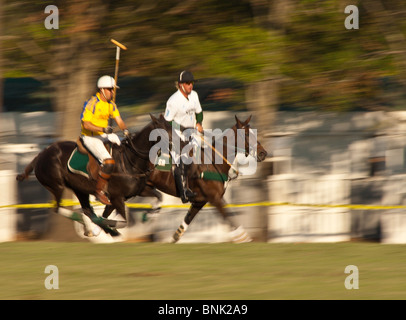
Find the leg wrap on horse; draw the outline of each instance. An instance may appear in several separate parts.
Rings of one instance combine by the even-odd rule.
[[[188,224],[184,221],[178,228],[174,234],[173,237],[172,242],[175,243],[181,238],[187,229],[188,228]]]
[[[252,239],[247,233],[242,226],[239,226],[239,227],[232,231],[231,234],[231,238],[232,242],[237,243],[241,243],[252,242]]]

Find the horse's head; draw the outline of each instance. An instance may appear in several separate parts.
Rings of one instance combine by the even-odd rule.
[[[154,127],[154,129],[163,129],[169,133],[172,131],[172,128],[169,122],[165,120],[164,116],[161,113],[158,118],[150,114],[150,115],[152,122],[151,122]]]
[[[236,125],[235,125],[237,133],[241,132],[241,129],[244,130],[245,152],[246,156],[250,155],[256,158],[259,163],[265,159],[267,155],[267,151],[263,147],[259,141],[257,140],[257,136],[251,128],[249,123],[251,119],[251,116],[243,122],[241,121],[235,116],[236,121]]]
[[[162,129],[171,134],[171,128],[170,123],[166,121],[162,115],[157,118],[150,114],[151,120],[153,120],[146,125],[139,131],[131,134],[123,140],[125,147],[129,148],[134,154],[143,159],[149,159],[149,151],[155,143],[154,141],[150,139],[151,132],[156,129]]]
[[[159,117],[156,117],[151,114],[150,113],[150,117],[152,121],[147,124],[143,129],[135,134],[135,133],[130,135],[130,140],[132,140],[132,143],[136,143],[138,141],[142,141],[140,142],[145,148],[148,144],[144,142],[148,140],[151,144],[153,142],[149,140],[149,137],[152,131],[156,129],[162,129],[168,132],[169,136],[171,133],[171,128],[172,128],[169,122],[165,120],[162,114],[161,113]]]

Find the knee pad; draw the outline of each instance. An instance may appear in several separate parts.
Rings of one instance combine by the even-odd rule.
[[[115,160],[113,159],[107,159],[103,161],[101,168],[102,172],[106,173],[107,174],[111,174],[113,171],[115,164]]]

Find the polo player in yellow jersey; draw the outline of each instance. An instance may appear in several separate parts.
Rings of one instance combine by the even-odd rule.
[[[115,80],[109,76],[103,76],[98,79],[97,86],[99,91],[86,102],[85,102],[81,116],[81,137],[84,145],[98,160],[101,165],[101,169],[98,178],[96,186],[96,196],[99,201],[106,205],[111,205],[111,204],[104,190],[107,190],[107,185],[113,171],[115,164],[114,160],[106,148],[104,143],[108,141],[120,145],[121,141],[117,135],[111,132],[114,130],[108,124],[108,119],[113,118],[119,127],[123,132],[125,136],[130,135],[126,125],[122,119],[116,104],[112,101],[114,89],[116,87]]]

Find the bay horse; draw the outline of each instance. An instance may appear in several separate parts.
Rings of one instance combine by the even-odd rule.
[[[252,240],[242,226],[237,225],[232,218],[233,214],[225,206],[225,202],[223,198],[226,188],[225,186],[228,179],[228,173],[232,165],[227,159],[230,154],[227,154],[230,150],[226,135],[223,135],[210,142],[215,145],[223,145],[220,151],[223,156],[221,163],[207,163],[198,164],[194,163],[190,164],[191,168],[188,171],[188,184],[190,188],[196,195],[192,201],[188,211],[182,223],[173,235],[172,242],[176,243],[182,236],[198,212],[208,203],[214,206],[224,219],[231,227],[232,231],[231,234],[233,242],[248,242]],[[250,137],[253,133],[249,124],[251,116],[243,122],[235,116],[236,123],[231,129],[236,138],[239,133],[243,132],[244,149],[241,150],[237,144],[237,138],[231,148],[234,155],[239,151],[243,151],[246,156],[250,154],[255,157],[255,161],[260,162],[266,158],[267,152],[255,137],[255,141],[254,145],[250,145]],[[155,168],[148,177],[148,181],[141,196],[146,196],[157,197],[155,188],[172,196],[179,197],[179,193],[176,187],[174,177],[172,171],[161,171]],[[212,157],[209,159],[215,159],[215,155],[219,150],[207,147],[202,149],[201,157],[206,152],[212,152]],[[109,214],[114,210],[114,206],[107,206],[103,214],[103,218],[108,218]],[[201,178],[206,172],[218,177],[214,180],[206,180]],[[221,143],[217,144],[219,138]]]
[[[167,124],[161,115],[159,119],[150,114],[152,121],[139,132],[123,140],[120,146],[113,143],[111,152],[116,164],[108,185],[108,194],[113,207],[123,217],[124,221],[103,219],[95,214],[89,200],[89,194],[95,194],[96,186],[96,180],[71,172],[68,168],[68,161],[77,144],[73,141],[63,141],[55,142],[40,152],[26,167],[23,173],[18,174],[16,178],[19,182],[27,179],[33,169],[39,182],[54,195],[56,203],[55,212],[71,219],[81,222],[85,225],[85,236],[95,236],[95,224],[101,228],[107,233],[117,237],[120,233],[116,229],[126,226],[125,201],[130,198],[142,194],[150,171],[149,152],[154,142],[149,140],[149,136],[152,130],[159,128],[168,130]],[[79,201],[84,214],[77,214],[68,209],[61,206],[62,195],[66,187],[71,189]]]

